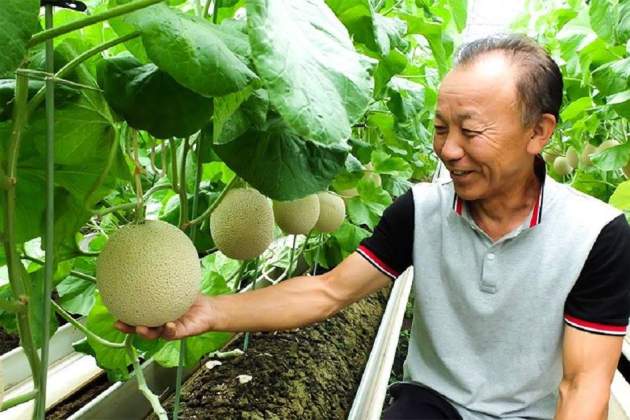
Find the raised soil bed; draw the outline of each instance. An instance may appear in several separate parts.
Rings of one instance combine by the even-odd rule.
[[[387,302],[388,291],[381,291],[350,306],[326,321],[297,330],[252,334],[247,352],[243,355],[231,360],[223,360],[222,364],[211,369],[201,367],[182,387],[181,418],[190,419],[249,419],[326,418],[335,419],[347,418]],[[164,404],[167,411],[172,412],[172,395]],[[252,379],[244,384],[239,381],[239,375],[249,375]],[[235,342],[232,348],[242,348],[243,338]]]

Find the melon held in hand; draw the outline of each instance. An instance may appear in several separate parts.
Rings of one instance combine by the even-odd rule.
[[[112,234],[97,261],[96,273],[97,285],[104,303],[114,317],[130,325],[158,326],[178,318],[188,310],[200,292],[201,270],[197,252],[192,242],[183,232],[173,225],[160,221],[147,221],[141,224],[131,224],[123,227]]]

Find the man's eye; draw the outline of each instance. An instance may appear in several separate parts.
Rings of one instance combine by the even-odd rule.
[[[443,126],[435,126],[435,132],[438,134],[443,134],[447,132],[447,127]]]
[[[462,133],[466,136],[471,136],[469,137],[475,136],[481,134],[481,132],[473,130],[466,129],[462,129]]]

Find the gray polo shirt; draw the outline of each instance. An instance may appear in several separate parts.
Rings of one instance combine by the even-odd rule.
[[[623,215],[610,206],[545,176],[543,168],[539,175],[544,182],[537,203],[523,223],[495,243],[478,227],[468,212],[466,203],[457,197],[451,181],[417,184],[388,209],[371,237],[362,242],[357,252],[393,279],[409,265],[414,265],[414,314],[409,349],[404,368],[404,379],[424,385],[440,393],[454,405],[464,419],[519,418],[552,418],[555,412],[558,386],[562,376],[562,338],[565,325],[598,334],[625,335],[630,311],[630,229]]]

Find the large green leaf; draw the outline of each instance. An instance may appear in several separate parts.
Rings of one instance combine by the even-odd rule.
[[[448,3],[456,26],[458,31],[462,32],[466,26],[467,18],[468,0],[449,0]]]
[[[99,83],[104,90],[107,101],[114,110],[122,115],[129,125],[135,128],[147,131],[157,138],[186,137],[198,131],[208,123],[212,114],[212,100],[196,93],[180,85],[171,76],[152,64],[143,65],[133,57],[128,55],[122,55],[103,61],[99,67]]]
[[[612,41],[614,33],[614,25],[610,24],[617,21],[618,11],[617,7],[612,5],[609,0],[591,0],[589,7],[589,11],[591,26],[598,36],[608,42]]]
[[[400,45],[406,32],[406,23],[396,18],[391,18],[380,15],[374,11],[371,2],[367,0],[326,0],[327,5],[331,8],[350,33],[354,41],[365,44],[367,47],[381,55],[385,55],[389,54],[390,50]]]
[[[612,95],[606,98],[608,104],[621,116],[625,118],[630,119],[630,89]]]
[[[263,130],[250,129],[238,138],[228,143],[215,145],[214,150],[232,170],[262,193],[273,199],[286,201],[291,200],[326,189],[336,175],[344,166],[347,153],[345,149],[333,146],[323,146],[301,138],[280,120],[276,118]]]
[[[611,95],[626,90],[630,84],[630,58],[623,59],[608,63],[597,68],[593,73],[593,82],[604,95]]]
[[[26,55],[27,49],[27,44],[33,34],[37,29],[38,19],[40,4],[39,0],[2,0],[0,11],[0,44],[2,47],[2,52],[0,55],[0,76],[13,72],[20,64]]]
[[[381,59],[378,64],[374,73],[375,84],[374,93],[375,97],[380,97],[382,94],[387,84],[394,75],[402,73],[408,63],[408,60],[405,54],[396,49],[392,49],[389,54]]]
[[[262,128],[266,120],[267,114],[269,110],[269,105],[267,92],[261,89],[254,91],[250,88],[245,89],[245,90],[221,97],[215,99],[215,109],[213,120],[214,141],[217,145],[229,142],[237,138],[252,128]]]
[[[372,95],[373,82],[369,72],[372,62],[355,51],[347,31],[323,1],[311,1],[299,0],[288,2],[277,0],[251,0],[247,5],[249,34],[256,68],[268,91],[270,101],[291,128],[301,137],[325,145],[344,145],[351,135],[351,126],[363,116]]]
[[[626,211],[630,211],[630,181],[625,181],[618,185],[617,188],[610,198],[609,203],[615,207],[621,210]]]
[[[624,0],[619,6],[619,19],[618,23],[615,28],[616,33],[617,43],[622,45],[629,41],[630,41],[630,2]]]
[[[246,35],[227,26],[217,26],[205,20],[187,15],[170,8],[162,3],[154,6],[135,12],[124,18],[125,22],[132,25],[141,31],[143,44],[149,58],[162,70],[169,74],[180,84],[204,96],[219,96],[240,90],[258,78],[246,65],[246,56],[250,52]]]
[[[600,152],[591,155],[591,160],[596,166],[602,170],[607,171],[618,169],[625,166],[630,159],[630,142],[615,146]]]
[[[105,305],[103,304],[101,296],[97,293],[95,298],[95,302],[88,316],[85,324],[88,329],[100,337],[109,341],[119,343],[124,342],[126,335],[113,327],[116,320],[109,312]],[[127,373],[127,367],[132,362],[125,349],[121,349],[108,347],[89,337],[88,342],[95,355],[98,366],[104,369],[111,370],[122,373]]]

